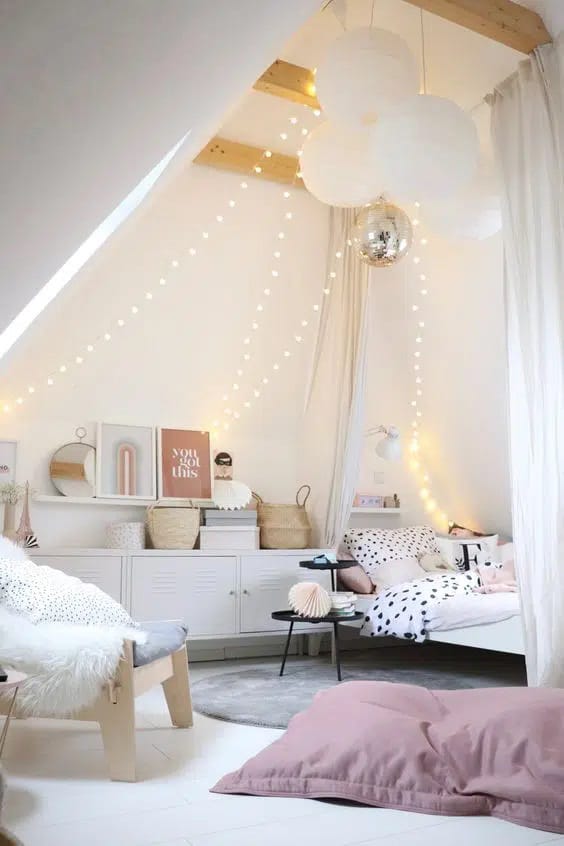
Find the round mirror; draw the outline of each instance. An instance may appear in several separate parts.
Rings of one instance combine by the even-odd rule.
[[[64,445],[57,450],[51,459],[50,468],[50,477],[57,490],[65,496],[84,497],[95,497],[95,448],[87,443],[79,442],[72,442]]]

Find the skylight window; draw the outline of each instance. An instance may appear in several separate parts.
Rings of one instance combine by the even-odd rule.
[[[0,335],[0,360],[43,311],[57,296],[75,276],[92,256],[131,214],[146,197],[185,141],[191,132],[188,132],[139,183],[125,198],[100,224],[21,311]]]

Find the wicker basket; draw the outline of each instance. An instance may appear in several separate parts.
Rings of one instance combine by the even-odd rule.
[[[193,549],[196,543],[200,528],[200,508],[168,507],[158,504],[147,509],[146,521],[148,534],[153,548],[158,549]]]
[[[257,501],[258,523],[260,530],[260,538],[261,548],[268,549],[298,549],[309,548],[311,541],[311,526],[305,507],[312,488],[308,485],[302,485],[296,495],[296,504],[276,504],[264,502],[259,496],[255,494]],[[307,490],[302,502],[300,502],[300,495],[303,490]]]

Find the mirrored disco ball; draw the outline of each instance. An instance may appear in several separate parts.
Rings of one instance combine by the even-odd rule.
[[[360,259],[371,266],[382,267],[390,266],[400,260],[410,249],[412,242],[412,227],[408,215],[400,208],[382,199],[360,210],[352,229],[350,237]]]

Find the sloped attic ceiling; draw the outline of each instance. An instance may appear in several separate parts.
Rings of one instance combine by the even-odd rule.
[[[278,0],[215,0],[52,0],[48,3],[25,3],[7,0],[0,11],[0,47],[3,69],[0,103],[2,130],[0,137],[0,184],[2,188],[2,231],[0,249],[0,333],[98,225],[187,132],[191,132],[182,152],[190,160],[213,134],[226,113],[274,59],[287,38],[319,7],[319,0],[285,0],[282,12]]]

